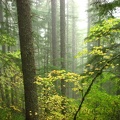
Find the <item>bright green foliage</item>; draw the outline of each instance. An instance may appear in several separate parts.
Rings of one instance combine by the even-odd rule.
[[[112,38],[117,36],[115,35],[119,33],[120,33],[119,25],[120,23],[120,19],[115,19],[111,18],[107,20],[105,20],[101,23],[99,23],[93,26],[90,30],[90,32],[87,38],[86,37],[86,42],[90,42],[94,41],[101,40],[108,43],[109,42],[113,42],[114,44],[114,39],[111,39],[112,36]]]
[[[17,66],[20,66],[20,61],[21,63],[20,58],[20,52],[19,51],[13,52],[3,53],[1,50],[0,53],[0,63],[2,66],[11,65],[11,61],[13,64],[19,65]]]
[[[21,112],[17,111],[14,111],[8,108],[0,108],[0,120],[24,120],[24,117]]]
[[[64,117],[66,118],[66,120],[72,119],[74,114],[75,110],[74,100],[62,97],[60,91],[61,87],[60,84],[57,86],[55,86],[54,82],[57,81],[59,81],[60,82],[63,78],[66,82],[66,86],[69,82],[70,83],[74,84],[74,87],[70,89],[72,89],[77,94],[79,94],[79,92],[82,88],[81,84],[80,86],[81,79],[83,79],[83,77],[77,74],[73,73],[67,72],[64,70],[59,70],[61,71],[55,70],[51,72],[50,72],[46,78],[37,77],[36,80],[36,84],[38,84],[38,88],[40,89],[39,96],[40,109],[41,113],[41,118],[48,120],[52,120],[55,119],[60,120]],[[66,114],[65,116],[62,115],[61,110],[63,109],[61,103],[63,100],[64,99],[65,101],[66,110]],[[66,87],[65,85],[64,87]]]
[[[63,70],[59,71],[55,70],[49,73],[47,77],[43,78],[39,76],[37,77],[36,78],[36,84],[38,84],[38,91],[39,105],[40,115],[41,119],[48,120],[54,120],[52,119],[60,120],[65,117],[66,119],[67,120],[72,120],[75,112],[76,111],[82,96],[80,98],[79,93],[81,96],[80,89],[84,91],[87,89],[87,85],[88,85],[90,81],[84,81],[83,83],[80,81],[86,78],[85,76],[81,76],[77,74],[73,73],[67,72]],[[78,116],[78,120],[88,120],[88,119],[92,120],[95,118],[98,120],[102,119],[109,120],[112,118],[111,120],[116,120],[115,117],[116,119],[119,115],[120,104],[119,101],[119,96],[113,96],[108,94],[104,88],[103,86],[102,90],[100,86],[104,83],[115,77],[115,75],[106,73],[107,74],[104,74],[97,79],[98,82],[93,87],[90,93],[86,99],[83,105],[80,113]],[[62,102],[63,98],[60,93],[58,92],[57,91],[54,82],[57,80],[61,81],[62,77],[63,78],[66,80],[66,84],[70,82],[70,83],[74,84],[74,87],[71,89],[75,90],[78,95],[78,99],[67,98],[64,98],[65,99],[66,109],[66,114],[64,117],[61,113],[62,108],[63,109],[61,105],[61,100]],[[23,104],[23,102],[21,99],[17,104],[17,106],[12,106],[6,111],[5,112],[2,108],[1,112],[3,113],[2,119],[6,116],[12,116],[10,117],[14,119],[10,119],[12,120],[16,120],[17,117],[21,120],[23,119],[21,115],[21,109],[20,104]],[[15,83],[14,84],[14,89],[17,90],[21,95],[23,93],[23,91],[18,91],[19,90],[22,88],[23,88],[22,83],[17,74],[16,79],[18,78],[20,80]],[[60,87],[58,84],[57,88],[60,89]],[[9,112],[11,109],[13,112],[14,113]],[[8,76],[7,75],[5,79],[7,79]],[[23,97],[19,95],[20,96],[19,98]],[[19,113],[19,117],[17,116]],[[2,80],[4,80],[3,77]],[[114,87],[113,85],[112,89]],[[20,85],[21,87],[18,86]]]
[[[96,120],[118,120],[120,117],[119,113],[120,111],[120,96],[114,96],[108,95],[108,94],[97,89],[93,89],[88,96],[81,110],[81,112],[79,116],[79,120],[82,120],[84,117],[84,120],[89,120],[87,119],[91,120],[95,119]]]
[[[107,60],[112,58],[115,55],[119,54],[119,46],[118,42],[119,44],[120,28],[119,30],[120,19],[116,19],[110,18],[112,19],[105,20],[101,23],[99,23],[95,25],[92,27],[91,28],[89,33],[85,40],[86,45],[87,44],[91,44],[95,43],[100,42],[100,45],[99,46],[95,46],[91,47],[91,50],[89,51],[86,49],[84,49],[78,53],[76,57],[78,57],[76,58],[80,57],[84,55],[88,55],[92,57],[89,60],[91,64],[91,61],[95,61],[92,59],[97,59],[97,64],[99,61],[99,63]],[[93,60],[90,60],[91,59]],[[102,60],[104,61],[101,61]]]
[[[85,100],[81,110],[77,118],[79,120],[89,120],[87,119],[94,120],[92,119],[100,120],[104,120],[102,119],[109,120],[111,119],[116,120],[120,117],[119,114],[120,104],[119,99],[120,101],[120,97],[118,96],[113,95],[116,90],[116,88],[115,84],[118,80],[119,79],[114,77],[116,76],[113,74],[105,73],[100,76],[97,79],[94,86],[92,87],[91,91]],[[61,103],[61,102],[63,98],[56,90],[56,88],[54,84],[55,81],[64,78],[66,81],[66,83],[71,82],[75,85],[74,86],[73,90],[76,89],[80,95],[80,89],[84,91],[82,92],[86,91],[87,87],[91,81],[92,80],[86,81],[85,79],[86,79],[85,75],[84,77],[76,74],[74,73],[70,73],[63,70],[59,71],[55,70],[51,72],[50,72],[46,78],[37,77],[36,80],[37,85],[38,83],[38,87],[40,90],[39,96],[40,108],[40,112],[41,118],[48,120],[50,120],[55,119],[60,120],[64,117],[61,113],[62,108]],[[78,99],[65,98],[66,110],[66,114],[65,116],[66,120],[70,120],[73,119],[74,114],[76,111],[80,101],[82,99],[82,95],[81,98],[79,95]],[[107,87],[109,83],[109,90],[106,86],[105,88],[105,84]],[[58,84],[58,89],[60,89],[60,87]],[[83,82],[84,81],[81,82],[84,78],[85,81]],[[112,91],[110,94],[110,90]],[[111,86],[110,84],[111,81]]]
[[[12,52],[4,53],[0,51],[0,90],[1,94],[0,95],[0,119],[3,120],[7,119],[8,120],[23,120],[22,109],[24,108],[23,104],[23,82],[20,64],[20,53],[19,51],[15,52]]]
[[[109,19],[101,20],[102,22],[97,24],[92,27],[88,36],[86,39],[86,43],[96,42],[100,41],[100,46],[93,46],[90,51],[86,49],[78,53],[77,58],[84,55],[88,55],[91,57],[85,67],[83,75],[81,75],[74,73],[68,72],[64,70],[54,70],[49,73],[46,77],[38,76],[36,78],[36,82],[34,83],[38,85],[39,113],[41,120],[61,120],[62,118],[66,118],[66,120],[72,120],[84,95],[93,79],[96,74],[99,76],[95,79],[93,87],[89,90],[91,90],[88,95],[85,99],[80,112],[77,116],[78,120],[120,120],[120,96],[115,95],[117,90],[120,89],[117,84],[120,80],[118,78],[119,73],[118,69],[120,66],[118,62],[120,58],[119,43],[118,44],[119,39],[120,27],[120,19],[111,18]],[[6,120],[4,119],[13,120],[23,120],[24,118],[22,114],[24,111],[24,100],[23,81],[21,72],[21,68],[20,51],[4,53],[0,50],[0,67],[1,71],[0,76],[0,88],[2,94],[0,94],[0,120]],[[36,4],[32,14],[33,18],[33,28],[39,31],[33,33],[35,41],[35,47],[38,51],[39,57],[38,61],[40,61],[40,71],[37,72],[44,74],[49,71],[51,67],[50,60],[50,37],[48,33],[51,35],[50,26],[48,25],[50,20],[50,13],[48,7],[45,12]],[[9,35],[6,32],[1,34],[0,39],[0,45],[5,45],[10,46],[15,44],[15,40],[13,36]],[[70,98],[61,96],[61,88],[60,84],[63,79],[66,81],[66,85],[63,87],[69,87],[70,91],[76,94],[77,98]],[[64,117],[61,112],[63,108],[61,104],[64,99],[66,109],[65,107],[66,113]],[[56,86],[54,85],[57,80],[58,85]],[[39,20],[35,19],[39,17]],[[45,1],[43,3],[47,4]],[[108,5],[111,6],[111,4]]]
[[[16,42],[14,37],[11,36],[5,33],[3,34],[1,34],[0,37],[0,45],[4,45],[5,44],[11,46],[15,45]]]
[[[120,96],[115,95],[111,95],[116,93],[109,94],[110,92],[109,90],[111,90],[113,92],[116,86],[114,84],[118,79],[119,78],[114,78],[116,76],[115,75],[108,73],[106,73],[104,74],[97,79],[97,83],[94,85],[93,86],[89,94],[84,102],[84,103],[79,116],[78,115],[79,120],[82,120],[84,117],[84,120],[89,120],[87,119],[91,120],[95,119],[96,120],[118,120],[120,117]],[[110,86],[110,82],[112,82],[111,84]],[[113,78],[115,79],[113,81]],[[109,89],[108,88],[109,86]]]
[[[114,84],[120,79],[118,78],[116,78],[115,75],[108,72],[106,73],[104,73],[98,77],[92,86],[89,93],[85,99],[81,109],[78,115],[77,116],[77,120],[94,120],[92,119],[99,120],[118,120],[120,117],[119,111],[120,109],[120,96],[115,95],[116,87],[118,87]],[[89,86],[89,82],[90,83],[93,78],[89,79],[89,81],[87,81],[88,84],[85,84]],[[86,87],[87,90],[89,88],[87,87]],[[84,89],[85,91],[85,87]]]
[[[83,99],[81,100],[85,102],[84,104],[82,103],[82,109],[79,105],[80,110],[79,108],[78,111],[82,112],[81,114],[77,116],[80,120],[82,120],[84,118],[86,120],[89,118],[91,120],[95,119],[98,120],[103,120],[103,119],[107,120],[111,119],[111,118],[115,120],[119,118],[120,118],[119,111],[120,107],[119,104],[119,97],[117,96],[114,97],[111,95],[108,94],[116,94],[117,90],[119,90],[119,78],[118,80],[119,72],[120,64],[119,66],[120,54],[120,49],[119,38],[120,28],[119,30],[120,19],[115,19],[111,18],[107,20],[106,20],[91,27],[90,32],[87,37],[85,43],[94,45],[88,50],[83,51],[79,53],[78,53],[77,57],[79,56],[83,56],[84,54],[89,56],[89,58],[84,70],[84,76],[86,76],[86,79],[84,79],[84,84],[85,82],[87,83],[86,86],[83,91],[85,91],[83,98],[85,98],[85,100]],[[102,91],[101,89],[102,87],[100,86],[96,88],[92,89],[93,83],[97,85],[98,85],[97,81],[101,81],[104,86],[105,89],[106,87],[106,91]],[[107,78],[107,83],[103,82],[102,81],[104,79],[106,79],[104,77],[100,79],[99,76],[104,76],[105,74],[105,72],[107,72],[106,76],[108,76],[110,75],[110,77],[105,77],[110,79],[108,79]],[[114,100],[115,100],[118,105],[115,109],[118,111],[114,111],[112,107],[110,106],[113,106]],[[112,87],[115,86],[116,86],[116,90],[115,88],[112,92],[107,90],[109,89],[104,85],[109,85],[110,89],[114,88]],[[113,81],[111,82],[110,80],[111,75],[109,74],[107,73],[112,73],[113,77]],[[99,106],[95,107],[94,102],[96,103],[96,101],[98,105]],[[94,110],[98,113],[94,113],[93,111]],[[110,100],[110,102],[107,102],[107,100]],[[113,114],[114,112],[115,116],[113,116],[112,112]],[[83,116],[80,115],[84,114],[83,115]],[[111,114],[111,116],[108,115]],[[92,90],[91,92],[89,91]],[[111,98],[113,97],[114,99]],[[81,118],[78,117],[80,116]]]
[[[97,42],[95,43],[100,42],[100,45],[98,46],[93,46],[90,51],[86,50],[84,50],[78,53],[77,57],[80,57],[85,54],[90,56],[88,62],[84,71],[85,71],[85,73],[89,72],[93,72],[101,70],[101,69],[105,64],[105,68],[113,69],[114,67],[118,68],[119,64],[117,62],[120,56],[119,47],[120,47],[119,42],[119,36],[120,28],[119,30],[120,19],[115,19],[111,18],[111,19],[106,20],[101,23],[97,24],[92,27],[91,26],[90,32],[87,38],[86,39],[85,43],[91,43]],[[115,57],[116,55],[116,59]]]

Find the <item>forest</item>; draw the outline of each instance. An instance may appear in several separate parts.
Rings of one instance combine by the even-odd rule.
[[[120,46],[120,0],[0,0],[0,120],[120,120]]]

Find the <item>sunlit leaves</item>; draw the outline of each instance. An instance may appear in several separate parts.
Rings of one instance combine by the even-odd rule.
[[[11,46],[15,45],[16,42],[14,37],[11,36],[7,34],[1,34],[0,37],[0,44],[3,45],[7,44],[7,45]]]
[[[113,54],[113,49],[114,51],[115,47],[120,47],[116,44],[118,44],[117,38],[119,38],[120,28],[119,30],[120,19],[116,19],[110,18],[112,19],[105,20],[101,23],[97,24],[92,27],[91,28],[89,33],[87,38],[86,36],[85,43],[88,44],[90,42],[91,43],[100,42],[100,45],[99,46],[95,46],[91,47],[91,50],[89,51],[86,49],[84,49],[77,54],[76,57],[76,58],[80,57],[84,55],[88,55],[92,56],[97,55],[105,58],[102,59],[109,59],[111,58]],[[104,44],[101,44],[102,43]]]
[[[89,51],[89,54],[97,55],[95,54],[99,55],[103,55],[102,56],[106,54],[106,52],[105,54],[102,50],[102,46],[98,46],[100,47],[93,47],[93,49],[90,53]]]
[[[120,33],[119,25],[120,21],[120,19],[116,19],[110,18],[112,19],[105,20],[101,23],[97,24],[92,27],[91,26],[90,32],[87,38],[86,37],[86,42],[90,42],[94,41],[101,40],[101,39],[107,41],[111,39],[111,35],[113,37],[115,35],[117,34],[115,33]]]
[[[75,110],[72,108],[71,107],[71,105],[69,99],[68,100],[66,96],[65,98],[61,96],[61,84],[60,86],[61,80],[63,80],[64,79],[66,83],[65,86],[66,88],[68,85],[72,85],[69,89],[76,94],[80,94],[80,91],[82,91],[84,86],[81,81],[81,80],[85,78],[85,76],[80,76],[79,74],[68,72],[64,70],[52,70],[46,77],[42,77],[40,76],[36,77],[36,83],[40,89],[41,92],[39,94],[39,101],[41,106],[40,107],[41,111],[43,111],[43,114],[41,115],[45,116],[45,114],[49,114],[46,116],[49,120],[49,118],[54,119],[58,119],[63,117],[62,113],[61,115],[61,109],[62,111],[63,107],[61,104],[62,101],[65,100],[65,105],[67,108],[67,113],[65,117],[67,117],[69,120],[70,116],[71,118],[74,117],[70,115],[71,113],[71,111],[69,112],[70,107],[73,111]],[[56,87],[55,82],[58,82],[58,84]],[[75,107],[76,106],[72,106],[72,107]]]
[[[85,76],[80,76],[79,74],[68,72],[64,70],[54,70],[50,72],[47,77],[43,78],[38,76],[36,79],[36,83],[39,85],[41,85],[44,81],[45,86],[49,84],[53,84],[51,83],[57,80],[63,80],[63,79],[67,82],[65,83],[69,82],[73,82],[74,85],[79,85],[79,83],[84,77]]]
[[[5,65],[11,65],[11,63],[18,65],[20,67],[21,67],[20,64],[21,64],[20,57],[20,51],[13,52],[3,53],[1,50],[0,52],[0,59],[1,67]]]
[[[88,54],[88,50],[86,49],[81,50],[83,51],[78,52],[78,54],[74,57],[76,58],[81,57],[83,55]]]

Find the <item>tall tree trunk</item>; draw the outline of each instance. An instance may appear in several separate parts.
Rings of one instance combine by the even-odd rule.
[[[2,4],[2,0],[0,0],[0,27],[1,31],[3,27],[3,11]],[[5,101],[4,90],[3,84],[2,83],[2,79],[0,79],[0,90],[2,102],[3,101]],[[0,69],[0,77],[2,74],[2,69]],[[3,106],[3,102],[2,103]],[[1,46],[0,45],[0,47],[1,47]]]
[[[60,0],[60,49],[61,63],[61,69],[65,69],[65,0]],[[61,92],[64,97],[65,95],[66,90],[64,86],[65,85],[65,81],[63,80],[61,80]]]
[[[87,27],[87,36],[89,34],[91,21],[90,17],[90,13],[88,10],[87,15],[88,15],[87,24],[88,24]],[[88,42],[87,45],[88,52],[91,48],[89,47],[91,47],[90,44],[92,44]],[[89,10],[90,6],[90,0],[88,0],[88,7],[87,5],[88,8],[87,9]],[[89,59],[89,54],[88,57]]]
[[[68,71],[69,67],[69,61],[68,63],[69,57],[68,55],[69,51],[69,8],[68,10],[69,4],[69,0],[67,0],[66,9],[67,14],[66,12],[67,16],[66,17],[66,44],[67,42],[66,47],[66,68]]]
[[[76,44],[75,35],[75,19],[74,12],[75,14],[74,9],[75,5],[74,7],[74,1],[72,1],[72,72],[75,72],[75,57],[74,59],[75,53]]]
[[[65,14],[67,14],[66,19],[66,44],[67,42],[66,47],[66,69],[69,70],[70,69],[70,65],[69,60],[70,59],[69,56],[70,47],[69,44],[69,0],[67,0],[66,5],[66,9],[67,13]],[[71,97],[72,96],[72,92],[70,87],[70,83],[68,82],[66,85],[66,95],[67,97]]]
[[[7,7],[8,7],[8,0],[5,0],[6,8],[5,7],[6,12],[5,10],[6,15],[4,16],[6,16],[5,19],[5,25],[7,33],[9,34],[9,15],[8,17],[9,11]],[[10,52],[10,46],[8,46],[6,47],[8,52]]]
[[[65,0],[60,0],[60,49],[61,63],[61,69],[65,69]]]
[[[57,39],[56,34],[56,0],[51,0],[51,6],[52,10],[51,8],[52,12],[52,64],[55,68],[57,64],[56,62],[57,54],[57,42],[56,44],[57,40],[56,37]]]
[[[75,72],[75,57],[74,57],[76,53],[76,44],[75,33],[76,35],[75,26],[76,28],[75,24],[76,20],[75,22],[75,4],[73,0],[72,3],[72,43],[71,41],[72,45],[72,72]],[[72,92],[72,98],[75,98],[76,96],[76,94],[73,90]],[[73,86],[74,88],[74,85]]]
[[[36,73],[35,68],[34,51],[34,47],[33,43],[32,32],[31,18],[30,1],[28,0],[16,0],[17,2],[18,21],[19,30],[20,44],[21,55],[22,63],[22,67],[24,83],[25,101],[26,119],[27,120],[38,120],[38,102],[37,91],[37,87],[35,83],[35,77]]]
[[[2,28],[3,18],[3,9],[2,4],[2,0],[0,0],[0,28]]]
[[[61,63],[61,69],[65,69],[65,0],[60,0],[60,49]],[[66,94],[65,80],[63,78],[61,81],[61,93],[64,98]],[[62,103],[63,111],[62,109],[62,114],[65,115],[65,102],[63,99]]]
[[[117,82],[117,86],[118,86],[116,93],[118,95],[120,95],[120,74],[117,74],[117,75],[119,79]],[[120,73],[120,65],[119,63],[118,69],[118,73]]]

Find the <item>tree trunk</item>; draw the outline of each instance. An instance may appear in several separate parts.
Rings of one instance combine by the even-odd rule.
[[[65,69],[65,0],[60,0],[60,49],[61,63],[61,69]],[[61,93],[64,98],[66,94],[65,80],[63,78],[61,81]],[[65,102],[63,99],[62,103],[63,111],[62,109],[62,114],[65,115]]]
[[[87,13],[88,13],[88,17],[87,21],[88,19],[87,24],[88,24],[87,27],[87,36],[89,34],[91,22],[90,16],[90,12],[89,11]],[[87,46],[88,52],[91,48],[91,45],[90,47],[91,42],[90,44],[88,41]],[[90,9],[90,0],[88,0],[88,7],[87,5],[88,9],[87,7],[88,10]],[[88,54],[88,58],[89,60],[89,56]]]
[[[0,28],[2,31],[3,27],[3,14],[2,1],[0,0]],[[3,100],[1,101],[5,101],[4,88],[3,86],[2,79],[0,79],[0,88],[1,98]],[[0,76],[2,76],[2,69],[0,69]],[[3,102],[2,103],[2,107],[4,105]]]
[[[25,101],[26,119],[27,120],[38,120],[38,102],[37,91],[37,87],[35,83],[35,78],[36,72],[35,67],[34,52],[34,48],[32,34],[31,16],[30,7],[30,1],[28,0],[17,0],[17,4],[18,20],[19,31],[20,43],[21,56],[22,62],[22,67],[24,83]]]
[[[75,33],[75,11],[74,13],[75,9],[74,11],[75,4],[74,6],[74,0],[72,3],[72,72],[75,72],[75,57],[74,59],[76,46]]]
[[[120,95],[120,73],[119,75],[120,71],[120,65],[119,63],[118,70],[118,74],[117,75],[119,79],[117,82],[117,86],[118,86],[116,93],[118,95]]]
[[[51,0],[51,4],[52,16],[52,63],[53,67],[56,67],[57,63],[56,64],[57,52],[57,45],[56,41],[57,43],[56,38],[57,38],[56,35],[56,0]]]

